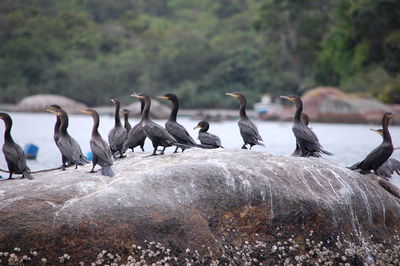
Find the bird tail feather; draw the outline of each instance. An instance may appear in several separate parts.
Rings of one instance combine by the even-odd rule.
[[[265,144],[261,142],[257,141],[256,145],[259,145],[265,147]]]
[[[33,180],[34,179],[31,174],[30,170],[25,170],[23,173],[23,177],[28,179]]]
[[[322,149],[319,151],[327,155],[332,156],[333,154],[323,149]]]
[[[192,146],[205,149],[211,149],[215,148],[215,146],[204,144],[195,144]]]
[[[105,176],[113,177],[114,175],[114,173],[111,167],[107,165],[106,166],[102,166],[101,169],[101,174]]]

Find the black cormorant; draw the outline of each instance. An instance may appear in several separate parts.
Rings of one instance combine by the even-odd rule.
[[[111,166],[113,163],[112,158],[112,154],[108,144],[103,139],[98,131],[99,123],[99,116],[97,112],[93,109],[89,109],[85,110],[82,110],[83,113],[88,114],[92,116],[94,122],[91,135],[90,144],[91,149],[92,153],[92,164],[93,166],[90,172],[93,173],[95,172],[94,169],[97,163],[101,166],[101,174],[105,176],[110,176],[110,177],[114,176]]]
[[[59,116],[56,116],[56,122],[54,128],[54,132],[53,137],[56,145],[58,148],[58,141],[60,137],[60,131],[59,133],[61,122],[61,120]],[[52,108],[56,110],[59,109],[63,109],[58,105],[55,104],[48,106],[48,108]],[[66,162],[67,166],[70,163],[70,161],[69,163],[63,155],[62,156],[62,162]]]
[[[179,101],[176,95],[172,93],[167,93],[161,96],[158,96],[158,98],[166,99],[172,102],[173,106],[168,120],[166,121],[165,126],[166,130],[175,138],[177,142],[190,146],[196,146],[197,144],[187,131],[182,125],[177,122],[177,115],[179,108]],[[179,147],[176,147],[174,153],[176,153]],[[182,148],[182,152],[186,149]]]
[[[296,141],[296,147],[293,153],[292,152],[292,156],[299,157],[297,156],[301,156],[301,150],[297,142],[297,138]],[[302,121],[304,122],[307,127],[309,123],[309,118],[307,114],[303,113],[302,112],[301,117]],[[320,155],[317,151],[317,153],[312,153],[312,156],[316,157],[320,157]]]
[[[127,136],[127,132],[125,128],[122,125],[120,119],[120,102],[118,99],[114,98],[110,100],[115,104],[115,123],[114,128],[111,129],[108,135],[108,140],[112,154],[115,156],[116,153],[119,152],[121,158],[125,157],[123,154],[123,145],[125,141]]]
[[[198,124],[194,129],[200,128],[198,136],[199,141],[200,139],[201,144],[209,145],[213,147],[214,148],[223,148],[222,144],[221,146],[221,141],[219,137],[208,132],[207,132],[209,128],[209,124],[207,121],[203,120],[198,123]]]
[[[323,153],[327,155],[332,155],[331,153],[323,149],[322,145],[320,144],[318,139],[316,135],[304,122],[301,118],[303,107],[302,101],[300,97],[296,96],[282,96],[280,97],[295,103],[296,107],[296,111],[294,116],[292,130],[296,138],[296,142],[299,146],[301,151],[301,156],[304,157],[315,156],[320,153]]]
[[[127,109],[122,109],[121,113],[123,114],[124,118],[124,127],[128,133],[130,131],[132,127],[131,126],[129,122],[129,110]]]
[[[377,172],[378,168],[388,160],[392,154],[394,150],[390,133],[388,129],[389,120],[394,116],[393,113],[388,112],[383,115],[382,122],[382,127],[383,131],[382,132],[383,140],[381,144],[369,153],[363,161],[357,163],[350,167],[351,171],[352,170],[360,169],[360,174],[366,174],[373,170],[375,174],[379,174]]]
[[[263,140],[258,131],[257,127],[248,117],[246,113],[246,98],[244,94],[238,92],[234,92],[232,93],[226,93],[226,95],[231,96],[238,99],[240,106],[239,112],[240,114],[240,119],[238,123],[240,131],[240,133],[243,139],[244,143],[244,144],[241,149],[247,149],[246,145],[249,144],[251,149],[252,146],[257,145],[265,145],[261,143],[258,141],[263,141]]]
[[[165,148],[172,146],[177,146],[185,148],[191,148],[183,144],[178,143],[176,140],[166,129],[152,121],[149,117],[150,108],[151,104],[151,99],[148,95],[144,94],[132,94],[131,96],[141,99],[143,99],[145,104],[144,109],[142,115],[141,123],[143,130],[146,135],[152,142],[154,149],[152,155],[156,155],[157,147],[160,146],[164,147],[160,154],[164,154]]]
[[[389,179],[395,172],[398,174],[400,174],[400,161],[397,160],[393,158],[389,158],[386,162],[381,165],[377,170],[377,175],[378,175],[386,179]],[[383,130],[381,129],[376,130],[374,129],[370,129],[373,131],[379,134],[383,137]],[[394,150],[398,149],[399,148],[394,148]]]
[[[139,145],[143,152],[144,150],[144,145],[146,137],[146,135],[143,130],[142,125],[140,120],[134,127],[133,126],[129,132],[128,131],[127,137],[123,145],[123,152],[124,152],[129,148],[131,148],[133,152],[135,150],[133,149]],[[142,115],[144,108],[144,100],[140,98],[139,98],[141,106],[141,112],[140,112]]]
[[[14,141],[11,135],[12,121],[11,117],[6,113],[0,113],[0,119],[4,120],[5,126],[4,139],[4,143],[2,148],[8,168],[9,172],[9,179],[11,179],[13,173],[22,174],[22,178],[33,179],[31,172],[29,168],[26,163],[26,157],[24,152],[22,148],[16,143]]]
[[[66,163],[69,162],[77,167],[79,165],[83,165],[89,162],[85,156],[84,156],[80,147],[76,140],[72,138],[69,134],[67,130],[69,121],[67,113],[63,109],[59,109],[48,107],[46,110],[56,115],[60,118],[61,122],[59,129],[59,139],[57,145],[62,155],[62,169],[65,170]]]

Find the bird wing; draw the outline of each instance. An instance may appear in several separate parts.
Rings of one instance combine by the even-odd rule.
[[[67,159],[72,161],[74,162],[78,162],[81,160],[81,156],[83,156],[83,154],[80,146],[77,141],[70,136],[61,136],[58,142],[58,145],[61,152]]]
[[[102,139],[93,139],[93,137],[90,141],[90,146],[93,154],[97,156],[101,161],[105,162],[109,165],[111,165],[113,164],[111,156],[112,156],[111,151],[108,144]]]
[[[142,125],[143,124],[139,123],[132,127],[130,131],[128,132],[127,137],[124,143],[124,146],[129,147],[132,145],[138,145],[136,144],[145,138],[146,138],[146,136],[143,130]]]
[[[30,169],[27,166],[26,162],[26,158],[25,154],[23,150],[18,144],[14,143],[14,145],[8,145],[5,147],[3,147],[3,150],[5,157],[15,165],[17,166],[19,171],[22,171],[26,169]]]
[[[185,128],[180,124],[176,122],[171,121],[167,121],[165,125],[165,127],[169,133],[177,139],[179,139],[190,144],[196,144],[196,143]]]
[[[395,173],[400,174],[400,161],[397,160],[393,158],[391,158],[388,160],[390,163],[392,173],[397,172]]]
[[[378,175],[383,177],[390,178],[394,172],[395,173],[400,174],[400,161],[397,160],[393,158],[389,158],[387,161],[378,168],[377,173]]]
[[[127,137],[127,132],[125,128],[121,126],[119,127],[115,127],[112,129],[110,131],[108,135],[108,140],[111,150],[115,151],[119,149],[119,146],[123,144]]]
[[[242,136],[244,134],[252,138],[255,138],[255,142],[257,142],[259,140],[263,141],[263,140],[258,131],[258,129],[256,125],[251,121],[247,119],[245,120],[243,119],[238,122],[239,128],[241,132]]]
[[[321,146],[316,135],[315,134],[310,128],[302,124],[298,125],[297,124],[292,127],[292,130],[296,138],[301,139],[307,142],[309,142],[315,144],[319,147],[321,147]]]
[[[161,138],[166,140],[170,140],[171,141],[176,142],[176,139],[164,128],[157,124],[152,121],[148,121],[143,127],[143,129],[146,135],[150,138],[154,136],[155,137]]]
[[[199,137],[200,142],[203,144],[215,146],[221,146],[221,142],[218,136],[212,134],[207,132],[202,132],[204,133],[200,133],[198,139]]]

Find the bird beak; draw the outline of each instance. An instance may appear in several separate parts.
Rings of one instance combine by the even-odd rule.
[[[134,93],[129,96],[137,98],[139,99],[143,99],[144,97],[139,95],[135,93]]]
[[[389,118],[391,118],[395,116],[397,114],[395,113],[391,113],[389,116]]]
[[[379,134],[379,135],[383,135],[381,131],[374,129],[370,129],[370,130]]]
[[[81,112],[85,114],[90,114],[92,113],[87,110],[78,110]]]
[[[225,93],[225,95],[231,96],[237,98],[238,96],[236,94],[232,93]]]
[[[115,100],[113,99],[110,100],[112,101],[110,102],[115,103]]]
[[[61,113],[51,109],[46,110],[48,111],[56,115],[62,114]]]
[[[162,95],[158,96],[155,98],[165,99],[169,100],[169,97]]]
[[[281,96],[279,97],[287,100],[288,100],[292,102],[294,101],[294,98],[289,96]]]
[[[192,129],[194,130],[198,128],[202,128],[199,126],[197,126]]]

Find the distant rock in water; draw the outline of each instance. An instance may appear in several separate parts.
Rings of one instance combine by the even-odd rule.
[[[383,113],[391,111],[391,107],[384,104],[376,99],[368,97],[362,95],[346,93],[336,88],[330,87],[318,87],[308,91],[302,96],[304,111],[306,113],[310,116],[310,121],[349,123],[367,123],[369,122],[380,123]]]
[[[269,264],[316,262],[320,259],[324,262],[359,264],[366,263],[394,263],[400,254],[398,232],[400,228],[400,199],[385,190],[374,180],[332,163],[324,159],[275,156],[248,150],[205,150],[191,149],[182,154],[168,154],[164,156],[148,157],[136,153],[125,159],[115,161],[114,169],[116,174],[114,178],[88,173],[90,166],[35,175],[35,180],[0,181],[0,252],[16,253],[14,247],[22,249],[17,255],[21,259],[23,254],[28,254],[34,264],[44,257],[51,266],[67,260],[75,266],[80,262],[124,263],[142,260],[148,263],[174,260],[175,265],[182,265],[186,258],[194,263],[208,264],[212,261],[242,265],[246,262]],[[35,258],[29,251],[40,253]]]
[[[14,108],[15,111],[28,112],[44,112],[47,105],[56,104],[62,107],[66,111],[70,113],[79,113],[79,109],[85,109],[88,107],[84,104],[63,96],[50,94],[38,94],[23,98]]]

